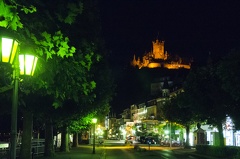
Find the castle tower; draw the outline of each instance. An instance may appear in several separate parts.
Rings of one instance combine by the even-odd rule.
[[[153,55],[155,59],[165,59],[164,50],[164,41],[155,40],[157,41],[155,43],[154,41],[152,42],[153,46]]]
[[[170,57],[167,51],[165,53],[164,48],[165,41],[161,41],[157,40],[156,41],[152,41],[152,51],[149,52],[144,54],[144,55],[141,60],[140,57],[136,58],[135,54],[132,61],[131,60],[131,65],[140,69],[144,67],[152,68],[156,68],[163,67],[169,69],[179,69],[181,68],[190,69],[191,65],[191,63],[186,63],[186,61],[184,62],[181,57],[177,62],[176,60],[178,59],[168,58]],[[172,60],[171,62],[169,61]]]

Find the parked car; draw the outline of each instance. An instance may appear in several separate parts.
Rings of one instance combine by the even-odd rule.
[[[156,139],[152,137],[148,137],[146,138],[145,139],[145,144],[157,144],[157,139]]]
[[[158,139],[157,139],[153,137],[142,137],[144,136],[140,137],[140,142],[143,144],[157,144],[158,143]]]
[[[181,145],[179,141],[173,140],[172,139],[171,146],[176,147]],[[165,140],[161,141],[161,146],[170,146],[170,141],[168,140]]]

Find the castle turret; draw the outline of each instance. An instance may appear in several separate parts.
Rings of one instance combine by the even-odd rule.
[[[164,59],[165,58],[164,51],[164,41],[155,40],[157,41],[155,43],[154,41],[152,42],[153,46],[153,55],[155,59]]]

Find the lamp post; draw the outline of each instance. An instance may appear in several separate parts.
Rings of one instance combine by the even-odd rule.
[[[19,55],[18,53],[19,43],[17,40],[7,37],[0,37],[0,56],[1,62],[10,63],[13,67],[13,78],[14,84],[13,89],[11,117],[11,126],[10,147],[10,159],[16,159],[17,136],[17,119],[18,99],[18,91],[19,79],[19,75],[33,75],[37,60],[38,59],[31,55]],[[34,67],[32,68],[27,68],[30,64],[34,64],[30,67]],[[34,60],[32,61],[25,61],[27,60]],[[28,73],[30,69],[32,72]]]
[[[93,127],[93,149],[92,153],[95,154],[95,128],[97,121],[97,119],[95,118],[92,119]]]
[[[171,120],[170,123],[170,135],[169,133],[170,141],[170,147],[172,147],[172,140],[171,137],[172,139],[171,133],[172,129],[171,131]]]

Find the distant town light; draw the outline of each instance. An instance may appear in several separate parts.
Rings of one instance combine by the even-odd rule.
[[[97,123],[97,118],[93,118],[92,121],[92,123]]]

